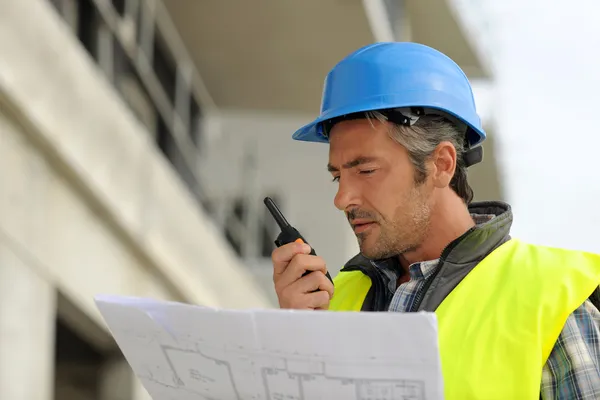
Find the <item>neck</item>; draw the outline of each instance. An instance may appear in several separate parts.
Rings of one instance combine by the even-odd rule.
[[[412,251],[403,254],[399,256],[402,267],[407,271],[409,266],[417,262],[432,260],[439,258],[444,249],[452,242],[474,226],[475,224],[467,208],[461,199],[452,192],[452,195],[438,201],[432,210],[428,232],[424,240],[419,247]]]

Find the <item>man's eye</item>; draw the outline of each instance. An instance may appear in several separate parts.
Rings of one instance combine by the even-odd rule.
[[[339,176],[335,176],[337,177],[333,177],[332,182],[339,182]]]
[[[361,169],[360,174],[370,174],[376,171],[373,169],[371,170],[362,170]]]

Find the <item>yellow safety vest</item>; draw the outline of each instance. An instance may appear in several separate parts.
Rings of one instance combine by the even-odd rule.
[[[442,302],[435,312],[438,320],[439,343],[446,400],[539,399],[542,369],[569,315],[585,301],[600,284],[600,255],[533,245],[512,239],[500,246],[477,265]],[[360,271],[339,272],[334,281],[336,290],[328,309],[335,311],[359,311],[371,285],[370,279]]]

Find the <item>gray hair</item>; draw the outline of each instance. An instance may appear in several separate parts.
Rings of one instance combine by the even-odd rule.
[[[419,184],[424,182],[427,176],[426,162],[440,142],[447,141],[452,143],[456,150],[457,164],[454,175],[450,183],[451,187],[466,204],[470,204],[473,199],[473,191],[467,180],[466,166],[463,157],[465,150],[465,142],[466,138],[465,131],[459,127],[448,118],[437,114],[429,114],[420,117],[414,125],[408,126],[394,124],[389,133],[391,138],[407,149],[410,161],[415,166],[415,182]],[[367,112],[367,117],[371,122],[374,118],[381,122],[387,121],[387,117],[378,111]]]

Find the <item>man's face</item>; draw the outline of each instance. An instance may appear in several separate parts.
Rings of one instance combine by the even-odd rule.
[[[415,169],[409,159],[407,150],[388,135],[388,125],[377,121],[359,120],[352,120],[337,123],[330,133],[329,170],[339,186],[334,202],[337,208],[345,212],[358,240],[361,253],[366,257],[372,259],[381,259],[399,255],[417,249],[426,237],[429,224],[432,206],[430,196],[433,189],[428,179],[419,184],[414,183]]]

